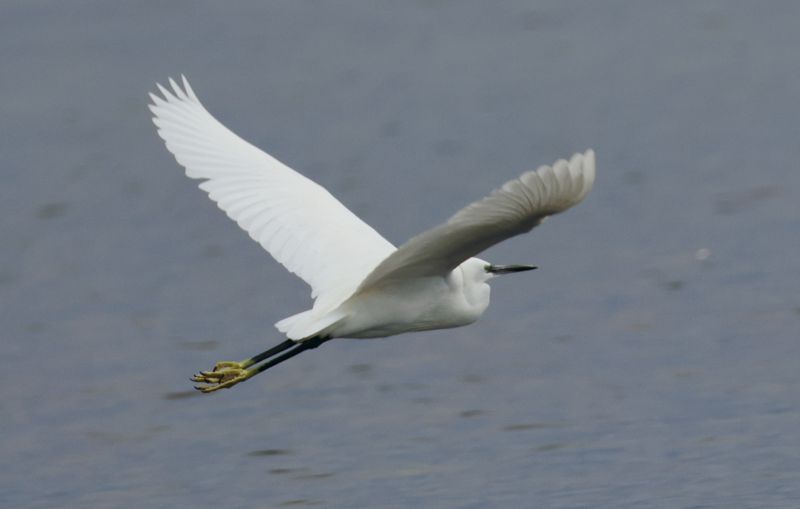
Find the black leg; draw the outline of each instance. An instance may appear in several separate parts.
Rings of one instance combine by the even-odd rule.
[[[244,363],[247,367],[260,362],[271,357],[280,353],[290,348],[298,343],[288,338],[287,340],[257,355],[252,357],[246,361]]]
[[[266,370],[297,355],[303,351],[316,348],[332,338],[328,337],[324,338],[320,337],[315,337],[299,343],[294,348],[283,354],[273,358],[262,364],[254,368],[255,372],[252,376],[261,373]]]

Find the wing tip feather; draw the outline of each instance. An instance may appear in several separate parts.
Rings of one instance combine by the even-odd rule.
[[[186,77],[182,72],[180,75],[180,83],[170,76],[167,80],[169,88],[163,85],[159,82],[156,82],[156,87],[160,93],[161,97],[151,92],[149,96],[156,105],[162,105],[177,102],[200,102]]]
[[[582,164],[583,188],[580,197],[581,201],[592,188],[596,177],[596,160],[595,151],[590,148],[583,153]]]

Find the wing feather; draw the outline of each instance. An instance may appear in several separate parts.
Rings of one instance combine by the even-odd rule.
[[[493,245],[513,236],[525,233],[542,222],[548,216],[562,212],[582,201],[591,188],[595,178],[595,155],[591,149],[582,154],[575,154],[569,161],[559,160],[551,166],[542,166],[506,183],[486,197],[469,205],[458,212],[445,223],[419,234],[402,245],[378,265],[359,286],[358,293],[396,281],[419,277],[444,276],[464,261]]]
[[[214,118],[203,106],[184,76],[181,87],[174,79],[169,79],[171,90],[157,83],[160,96],[151,93],[153,120],[160,136],[190,178],[203,180],[199,187],[232,219],[279,262],[310,285],[315,302],[315,310],[328,310],[350,296],[367,274],[394,250],[394,246],[345,207],[325,189],[239,137]]]

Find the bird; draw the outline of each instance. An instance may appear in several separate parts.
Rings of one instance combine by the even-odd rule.
[[[475,257],[487,248],[513,236],[526,233],[546,219],[583,201],[595,181],[595,152],[591,149],[526,172],[458,211],[445,222],[419,234],[397,247],[344,206],[329,191],[233,133],[207,111],[183,74],[180,85],[169,77],[169,88],[156,83],[159,94],[151,92],[149,105],[159,135],[189,178],[201,180],[199,187],[233,220],[282,265],[311,286],[312,308],[278,321],[275,326],[287,339],[271,348],[243,361],[218,361],[211,370],[200,371],[191,378],[200,392],[209,393],[232,387],[307,350],[313,349],[335,338],[378,338],[413,332],[464,326],[475,322],[489,306],[490,297],[489,281],[495,276],[533,270],[535,265],[497,265]]]

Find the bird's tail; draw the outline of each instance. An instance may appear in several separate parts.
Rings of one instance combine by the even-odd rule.
[[[329,336],[332,329],[346,317],[345,313],[339,310],[335,310],[321,316],[315,316],[314,310],[312,309],[290,316],[279,321],[275,325],[276,328],[290,339],[297,341],[301,341],[313,337],[320,336],[324,337]]]

